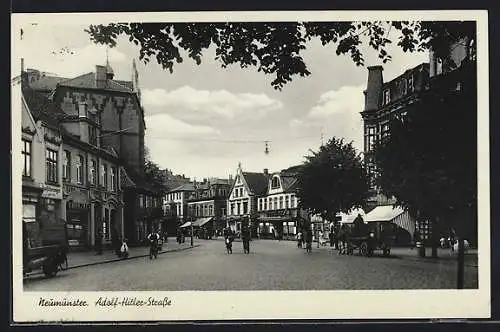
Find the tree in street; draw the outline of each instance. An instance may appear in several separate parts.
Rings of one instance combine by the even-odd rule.
[[[274,79],[271,83],[273,87],[280,90],[297,75],[303,77],[311,74],[300,53],[307,48],[307,43],[314,39],[319,39],[324,47],[331,44],[336,45],[336,55],[349,55],[357,66],[364,66],[364,56],[361,50],[362,43],[367,43],[376,52],[383,63],[392,60],[387,48],[392,42],[388,37],[392,29],[398,33],[397,45],[407,52],[423,51],[432,48],[436,56],[448,62],[450,46],[457,40],[467,37],[469,41],[475,39],[475,22],[462,21],[444,22],[369,21],[371,22],[292,22],[264,23],[256,22],[198,23],[116,23],[105,25],[92,25],[86,30],[93,42],[114,47],[120,35],[126,35],[131,42],[140,47],[139,58],[147,64],[153,59],[164,68],[172,72],[175,63],[183,63],[185,53],[199,65],[203,55],[210,47],[215,47],[215,58],[223,68],[238,63],[242,68],[256,67],[258,71],[268,75],[274,75]]]
[[[445,232],[454,228],[459,236],[477,236],[477,126],[477,107],[475,65],[471,63],[455,73],[467,78],[462,82],[460,90],[446,90],[435,86],[423,95],[421,101],[402,119],[393,119],[390,128],[390,135],[375,145],[375,161],[378,172],[377,182],[385,194],[396,199],[396,204],[409,210],[420,219],[433,221],[435,235],[440,231]],[[433,238],[433,248],[437,247],[437,238]],[[478,240],[468,238],[476,244]],[[437,251],[433,251],[433,256],[437,255]]]
[[[342,212],[347,213],[354,208],[364,207],[368,194],[369,186],[368,177],[363,166],[361,157],[356,151],[351,143],[346,143],[341,139],[334,138],[328,141],[326,145],[321,146],[318,152],[312,151],[312,155],[306,157],[306,160],[299,170],[298,181],[298,197],[300,201],[300,207],[306,209],[312,213],[320,215],[323,218],[330,221],[334,221],[337,213]]]

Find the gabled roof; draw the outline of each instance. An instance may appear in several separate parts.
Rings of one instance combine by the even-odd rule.
[[[134,91],[125,85],[118,82],[126,82],[124,81],[107,80],[107,85],[103,88],[98,88],[96,84],[96,74],[92,72],[85,74],[81,75],[75,78],[59,82],[59,86],[95,89],[102,89],[123,92],[131,93]]]
[[[268,182],[268,176],[263,173],[247,172],[242,172],[244,178],[251,192],[256,195],[262,195],[266,193],[267,192]]]

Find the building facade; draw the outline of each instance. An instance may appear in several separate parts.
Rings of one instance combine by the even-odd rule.
[[[476,74],[463,66],[470,61],[475,62],[475,49],[471,41],[464,39],[450,46],[449,59],[444,60],[437,58],[431,49],[429,56],[429,63],[423,63],[406,71],[401,75],[388,82],[384,82],[382,72],[382,66],[376,66],[368,67],[368,79],[367,86],[364,92],[365,100],[365,106],[361,114],[364,124],[364,161],[371,179],[371,197],[368,202],[367,213],[376,207],[392,205],[395,199],[384,196],[374,182],[377,172],[373,160],[373,147],[376,142],[389,134],[389,123],[392,119],[401,118],[418,107],[422,101],[424,94],[429,92],[442,94],[459,89],[470,76]],[[403,227],[411,237],[417,228],[424,242],[432,237],[432,223],[427,220],[415,220],[414,216],[405,215]]]
[[[297,173],[298,167],[291,167],[291,168],[274,173],[269,176],[267,190],[266,194],[258,198],[258,204],[257,208],[258,214],[258,226],[257,230],[259,238],[274,238],[277,236],[281,239],[294,239],[300,224],[300,220],[310,220],[307,212],[299,208],[299,201],[297,195],[297,188],[298,182]]]
[[[92,146],[103,147],[107,151],[112,151],[118,156],[119,162],[123,167],[118,174],[123,191],[123,197],[126,202],[123,213],[125,226],[125,235],[131,244],[140,242],[147,228],[159,218],[162,218],[161,202],[159,207],[140,207],[141,201],[150,201],[146,197],[150,197],[156,203],[161,200],[161,190],[148,183],[144,179],[145,152],[144,143],[145,126],[144,117],[144,110],[141,104],[141,93],[139,87],[139,77],[134,61],[132,67],[132,77],[130,81],[117,80],[114,76],[114,72],[108,62],[105,66],[96,66],[95,72],[87,73],[71,79],[63,78],[33,70],[28,70],[29,84],[35,90],[46,95],[55,106],[56,111],[61,111],[64,115],[64,126],[67,132]]]
[[[268,170],[264,169],[263,173],[251,172],[244,172],[240,164],[239,163],[237,170],[229,195],[227,204],[228,224],[236,233],[241,233],[242,222],[249,222],[251,227],[252,237],[257,235],[258,198],[265,194],[267,190],[269,175]]]
[[[73,247],[88,248],[95,246],[98,234],[102,234],[102,241],[105,246],[115,245],[124,235],[123,212],[124,203],[122,197],[122,192],[120,182],[120,170],[119,157],[111,148],[105,149],[89,144],[68,133],[64,133],[63,138],[62,172],[63,184],[63,195],[66,208],[66,217],[69,245]]]
[[[222,231],[226,225],[227,219],[227,200],[231,185],[229,180],[225,179],[206,179],[201,183],[195,183],[195,189],[192,193],[187,202],[187,205],[189,220],[193,222],[193,227],[203,227],[206,231],[207,235],[211,235],[217,231]]]
[[[185,223],[189,221],[188,214],[188,199],[195,193],[195,188],[193,183],[188,183],[182,185],[167,192],[164,197],[163,204],[163,208],[169,234],[176,234],[178,227]]]
[[[29,103],[32,99],[30,93],[23,82],[23,74],[14,84],[12,96],[17,96],[21,99],[20,110],[13,110],[21,113],[21,137],[22,185],[22,220],[25,237],[28,247],[36,247],[50,244],[43,242],[42,233],[44,226],[56,223],[65,218],[65,208],[63,203],[62,182],[62,167],[61,163],[62,149],[62,140],[61,131],[56,120],[43,112],[43,102],[37,103]]]

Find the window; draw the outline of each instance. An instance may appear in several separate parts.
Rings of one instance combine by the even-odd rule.
[[[95,146],[97,146],[97,130],[95,126],[89,126],[89,143]]]
[[[388,105],[386,104],[390,103],[390,98],[391,98],[390,94],[390,90],[389,89],[385,89],[387,90],[384,90],[383,95],[383,105]]]
[[[221,211],[221,216],[225,216],[226,214],[226,208],[222,208],[220,209]]]
[[[278,198],[276,197],[273,198],[274,204],[274,210],[277,210],[278,208]]]
[[[262,209],[262,199],[258,199],[258,210],[261,211]]]
[[[138,195],[139,203],[139,207],[142,208],[144,207],[144,196],[141,194]]]
[[[384,138],[388,136],[389,134],[389,123],[384,123],[383,125],[382,123],[381,130],[381,134],[382,138]]]
[[[408,79],[408,90],[409,92],[413,92],[414,90],[414,82],[413,75],[411,75]]]
[[[280,183],[279,178],[280,177],[276,176],[272,178],[272,182],[271,187],[273,189],[279,188],[280,187]]]
[[[209,216],[213,216],[213,205],[210,205],[209,208]]]
[[[23,144],[22,151],[22,155],[24,163],[23,166],[23,176],[28,177],[32,176],[31,175],[31,142],[27,140],[22,140]]]
[[[283,209],[283,196],[280,196],[279,199],[279,209]]]
[[[244,202],[243,205],[243,214],[247,214],[248,212],[248,202]]]
[[[22,218],[24,222],[29,223],[36,222],[36,205],[34,204],[24,204],[23,202],[23,214]]]
[[[288,209],[289,207],[289,195],[285,196],[285,208]]]
[[[238,216],[239,214],[240,216],[240,210],[241,204],[239,203],[237,203],[237,212],[236,210]]]
[[[264,198],[264,210],[267,210],[268,208],[268,199],[266,198]]]
[[[77,160],[76,169],[77,181],[79,184],[83,184],[84,175],[83,172],[84,159],[83,156],[79,155]]]
[[[102,163],[101,169],[102,167],[102,179],[101,183],[103,187],[107,189],[108,187],[108,170],[107,165],[103,164]]]
[[[374,126],[370,127],[367,127],[366,146],[366,151],[371,151],[373,148],[375,141],[376,135],[376,131]]]
[[[117,188],[116,183],[116,169],[115,167],[111,167],[111,191],[116,191]]]
[[[71,177],[71,155],[69,151],[65,150],[64,152],[63,169],[63,180],[68,181],[70,181]]]
[[[96,172],[97,164],[96,160],[92,159],[91,161],[90,172],[90,183],[94,185],[96,184]]]
[[[58,174],[57,170],[58,164],[57,151],[49,149],[46,149],[46,181],[49,182],[53,183],[57,183],[58,178]]]
[[[233,202],[230,207],[231,216],[232,215],[236,214],[234,213],[235,211],[234,212],[235,206],[235,205]]]
[[[294,208],[296,207],[296,202],[295,197],[293,194],[291,197],[291,207]]]

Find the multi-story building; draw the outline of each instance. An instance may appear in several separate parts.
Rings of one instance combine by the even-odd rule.
[[[54,104],[56,109],[61,110],[64,114],[65,127],[68,132],[75,134],[83,141],[95,146],[110,148],[118,155],[120,163],[123,167],[119,175],[122,180],[125,202],[124,210],[125,234],[131,244],[140,241],[157,216],[148,214],[159,211],[140,207],[142,196],[153,197],[156,202],[161,200],[161,191],[147,183],[144,179],[144,135],[145,131],[144,110],[141,104],[138,73],[134,61],[132,67],[132,79],[128,81],[116,80],[112,69],[108,62],[105,66],[96,66],[95,72],[86,73],[75,78],[68,79],[62,78],[32,70],[28,70],[30,87],[47,95]]]
[[[263,173],[251,172],[243,172],[240,162],[238,166],[234,181],[231,188],[227,204],[228,224],[236,233],[239,233],[243,222],[250,222],[252,235],[253,236],[257,236],[257,208],[258,198],[266,194],[268,185],[269,175],[268,170],[264,169]]]
[[[73,248],[90,248],[96,244],[96,236],[100,229],[104,245],[109,244],[123,235],[123,205],[119,177],[120,164],[118,156],[112,148],[101,146],[98,137],[93,143],[82,132],[87,132],[89,126],[96,125],[91,114],[85,113],[80,114],[77,122],[69,121],[65,113],[58,109],[45,91],[31,88],[27,83],[29,76],[24,72],[23,100],[26,109],[23,113],[30,115],[34,119],[43,119],[42,123],[50,123],[53,132],[57,131],[58,136],[55,140],[48,132],[44,133],[44,139],[46,143],[46,163],[35,162],[36,167],[45,166],[46,172],[46,180],[61,193],[60,202],[54,202],[55,207],[52,211],[58,211],[58,215],[51,215],[50,219],[62,218],[66,221],[69,246]]]
[[[19,105],[21,109],[13,109],[13,112],[21,112],[21,150],[22,174],[22,220],[25,231],[25,239],[29,247],[35,247],[44,245],[49,243],[43,243],[41,233],[44,227],[52,223],[58,222],[65,217],[62,189],[62,140],[61,129],[56,118],[51,116],[50,112],[45,112],[45,100],[37,98],[27,88],[25,81],[25,75],[22,75],[15,80],[13,88],[13,96],[20,98],[21,103],[13,103],[13,105]]]
[[[124,236],[122,192],[120,182],[120,168],[119,157],[113,149],[93,145],[80,139],[72,133],[63,132],[63,153],[62,160],[63,192],[66,209],[66,219],[68,231],[68,238],[70,246],[81,247],[90,247],[95,245],[96,235],[100,229],[104,245],[116,244],[116,241]]]
[[[395,118],[401,118],[419,106],[423,96],[428,91],[437,92],[437,88],[442,90],[438,93],[446,93],[445,90],[456,89],[468,75],[475,74],[468,71],[464,76],[462,63],[467,60],[475,60],[474,47],[465,39],[451,46],[450,51],[450,58],[445,62],[435,57],[433,51],[430,52],[429,63],[423,63],[406,71],[401,75],[388,82],[384,82],[382,72],[382,66],[376,66],[368,67],[368,79],[367,86],[364,92],[365,100],[365,107],[361,113],[364,123],[364,160],[371,179],[371,195],[366,212],[370,215],[371,210],[376,208],[385,209],[387,205],[394,203],[394,199],[383,195],[373,180],[377,173],[373,159],[373,149],[375,142],[389,134],[389,122]],[[398,220],[398,225],[408,233],[412,238],[416,225],[424,239],[430,238],[432,231],[430,221],[422,220],[417,221],[405,211],[405,216],[401,216],[402,211],[393,208],[394,214],[388,219]],[[376,210],[371,214],[377,214]]]
[[[164,197],[163,203],[163,207],[165,218],[167,225],[167,230],[168,234],[176,234],[177,228],[188,222],[188,210],[187,206],[188,200],[193,194],[195,192],[195,188],[193,183],[188,183],[182,185],[167,192]]]
[[[310,220],[309,216],[307,212],[299,208],[299,200],[297,196],[298,182],[298,168],[301,166],[296,166],[271,174],[269,177],[267,191],[263,196],[258,198],[258,219],[259,225],[257,229],[258,235],[261,238],[275,237],[277,233],[279,238],[293,239],[297,233],[297,228],[300,226],[301,220]]]
[[[187,201],[188,215],[193,223],[193,227],[205,227],[209,234],[211,234],[215,231],[220,231],[226,226],[227,208],[227,200],[231,185],[229,179],[221,179],[213,178],[211,179],[204,179],[203,182],[194,184],[194,191]]]

